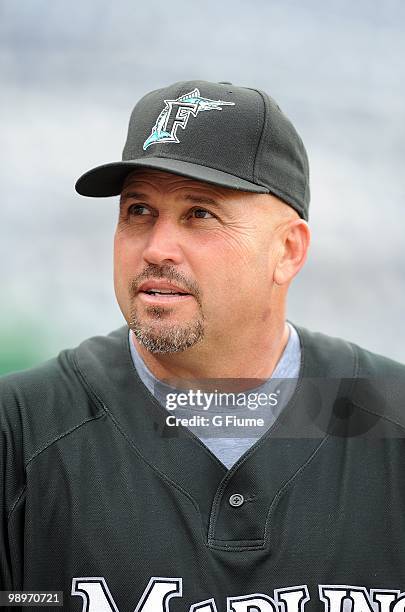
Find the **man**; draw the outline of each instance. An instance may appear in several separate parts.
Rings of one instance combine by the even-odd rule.
[[[204,611],[255,612],[312,610],[397,611],[405,608],[405,537],[404,366],[345,341],[306,330],[285,320],[288,287],[305,262],[308,246],[309,178],[307,156],[298,133],[273,100],[262,92],[225,83],[180,82],[145,95],[133,110],[122,161],[98,167],[81,176],[75,188],[84,196],[121,196],[114,248],[114,286],[126,325],[105,337],[91,338],[33,370],[4,377],[1,383],[2,414],[1,482],[2,505],[0,559],[2,589],[64,593],[64,609],[90,611]]]

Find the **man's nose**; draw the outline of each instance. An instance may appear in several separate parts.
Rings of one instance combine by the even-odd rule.
[[[156,264],[160,264],[164,262],[169,262],[175,264],[180,264],[183,259],[182,249],[180,243],[180,233],[173,222],[167,219],[158,218],[148,234],[147,242],[144,249],[143,256],[146,262]]]

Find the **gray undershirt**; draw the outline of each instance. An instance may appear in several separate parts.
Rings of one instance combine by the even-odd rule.
[[[253,380],[247,381],[243,391],[238,390],[239,380],[234,382],[228,378],[226,382],[232,386],[226,388],[227,395],[219,395],[220,391],[224,392],[221,386],[223,381],[212,381],[208,387],[201,384],[201,394],[197,396],[190,393],[190,387],[185,386],[181,388],[162,382],[151,373],[134,345],[134,334],[129,330],[129,341],[133,362],[140,378],[147,388],[168,412],[166,423],[174,427],[179,426],[175,418],[187,419],[181,423],[192,431],[228,469],[271,427],[289,400],[295,388],[299,374],[301,357],[301,349],[298,335],[291,323],[287,322],[290,330],[288,342],[271,377],[263,383]],[[187,394],[180,403],[180,393]]]

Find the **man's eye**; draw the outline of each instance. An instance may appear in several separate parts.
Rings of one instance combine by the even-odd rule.
[[[207,210],[198,208],[200,209],[195,209],[191,212],[196,216],[194,217],[202,219],[207,218],[214,218],[214,215]],[[209,217],[204,216],[206,215],[209,215]]]
[[[132,216],[137,216],[146,215],[150,214],[150,213],[149,209],[145,206],[140,204],[133,204],[128,207],[128,214]]]

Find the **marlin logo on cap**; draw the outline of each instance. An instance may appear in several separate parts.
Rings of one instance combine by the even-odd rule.
[[[167,142],[173,142],[180,143],[176,135],[178,127],[185,129],[187,125],[190,115],[196,117],[198,113],[204,111],[217,110],[221,111],[223,105],[234,106],[235,102],[228,102],[220,100],[214,100],[201,97],[199,89],[195,89],[185,94],[174,100],[164,100],[165,106],[158,117],[150,135],[143,144],[144,151],[153,144]]]

